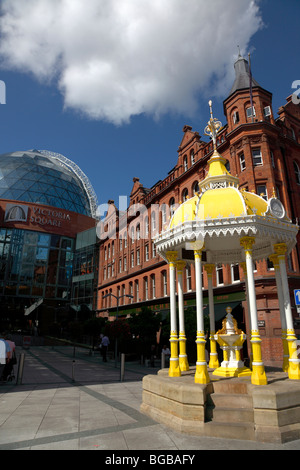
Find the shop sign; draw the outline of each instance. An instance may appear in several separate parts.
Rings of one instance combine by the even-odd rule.
[[[33,212],[30,218],[30,223],[35,223],[42,226],[46,226],[61,227],[63,221],[70,221],[70,215],[61,211],[52,209],[36,207],[33,207]]]

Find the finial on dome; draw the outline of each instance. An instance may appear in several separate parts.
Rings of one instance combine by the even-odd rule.
[[[217,136],[218,132],[222,127],[222,123],[215,118],[213,117],[212,106],[212,102],[210,99],[208,103],[209,104],[210,110],[210,116],[211,116],[207,126],[205,128],[204,133],[212,138],[214,146],[214,150],[218,149],[217,148]]]

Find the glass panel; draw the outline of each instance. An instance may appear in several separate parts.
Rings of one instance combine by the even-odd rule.
[[[39,234],[38,237],[38,245],[45,246],[49,246],[50,236],[51,235],[45,234]]]
[[[42,264],[46,264],[48,256],[48,249],[46,248],[41,247],[37,247],[36,250],[36,262],[38,262]]]

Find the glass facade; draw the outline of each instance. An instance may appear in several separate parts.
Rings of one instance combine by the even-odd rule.
[[[98,266],[98,254],[96,240],[96,229],[91,229],[77,234],[75,251],[74,256],[74,265],[72,285],[71,305],[78,310],[83,305],[87,306],[91,311],[93,309],[94,299],[94,295],[96,286]]]
[[[45,299],[61,299],[66,300],[70,293],[72,279],[73,263],[74,240],[63,236],[46,234],[45,233],[16,229],[8,229],[2,228],[0,231],[0,295],[8,296],[27,297],[42,297]]]
[[[0,155],[0,199],[6,199],[32,203],[37,203],[44,204],[89,216],[91,216],[91,210],[89,198],[83,185],[80,179],[68,166],[56,159],[44,155],[37,151],[30,151],[26,152],[18,152]]]

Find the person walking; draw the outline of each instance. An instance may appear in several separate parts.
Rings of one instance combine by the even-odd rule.
[[[107,353],[108,347],[110,343],[109,338],[105,335],[104,335],[101,342],[101,350],[103,358],[103,362],[107,362]]]

